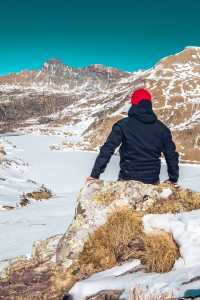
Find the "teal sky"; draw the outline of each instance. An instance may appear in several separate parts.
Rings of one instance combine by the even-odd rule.
[[[178,52],[188,45],[200,46],[200,0],[134,0],[130,1],[126,0],[117,1],[109,0],[78,1],[74,0],[0,0],[0,75],[24,69],[38,69],[49,58],[59,58],[65,63],[75,67],[98,63],[116,67],[124,70],[133,71],[141,68],[145,69],[150,67],[162,57]]]

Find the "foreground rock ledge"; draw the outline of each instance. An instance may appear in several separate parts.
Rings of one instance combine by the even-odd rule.
[[[149,212],[160,213],[160,209],[159,205],[163,207],[162,203],[168,203],[167,209],[171,212],[186,211],[200,207],[200,193],[195,192],[168,184],[152,185],[148,185],[133,181],[126,181],[108,182],[97,180],[81,189],[77,199],[76,210],[74,218],[66,233],[62,236],[51,237],[45,241],[37,242],[34,245],[31,259],[19,258],[9,264],[9,266],[2,272],[0,282],[0,299],[8,300],[17,299],[61,299],[65,291],[69,290],[77,278],[75,279],[72,274],[71,269],[76,262],[89,236],[102,225],[105,224],[110,215],[125,207],[138,211]],[[176,203],[179,205],[170,207],[170,203]]]
[[[158,185],[142,184],[144,183],[133,181],[123,181],[109,182],[98,180],[81,190],[78,197],[77,202],[75,217],[68,229],[59,242],[56,253],[56,259],[57,263],[62,264],[66,267],[69,267],[82,250],[85,242],[94,231],[102,225],[105,224],[109,216],[124,207],[128,207],[136,211],[159,213],[187,211],[191,210],[195,208],[200,208],[200,193],[190,191],[190,190],[181,188],[181,187],[165,183]],[[166,207],[167,202],[169,204],[166,208],[168,211],[163,211],[164,203]],[[197,204],[194,208],[193,206],[193,201]],[[173,203],[177,203],[177,207],[173,206]],[[171,202],[173,207],[169,206]],[[178,211],[173,211],[174,209]]]

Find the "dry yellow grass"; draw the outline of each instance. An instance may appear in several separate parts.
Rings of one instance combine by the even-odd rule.
[[[79,263],[82,273],[89,274],[114,266],[117,264],[120,249],[125,249],[130,241],[140,235],[142,231],[142,220],[140,216],[136,213],[129,209],[122,209],[109,217],[107,223],[96,230],[94,234],[92,234],[84,246],[83,252],[81,254],[79,258]]]
[[[95,193],[94,194],[92,200],[93,201],[100,204],[108,206],[111,203],[115,200],[116,200],[116,192],[113,190],[110,191],[108,190],[104,192],[103,191]]]
[[[149,272],[156,272],[160,273],[167,272],[171,270],[176,260],[179,256],[179,252],[176,244],[173,239],[171,235],[165,232],[158,232],[160,233],[148,234],[143,234],[141,241],[141,245],[142,245],[141,249],[133,250],[133,252],[129,254],[129,257],[136,258],[140,259],[142,263],[146,266],[146,270]]]
[[[32,191],[34,192],[27,193],[27,196],[36,200],[48,199],[53,195],[48,191]]]
[[[20,203],[21,206],[26,206],[30,202],[29,200],[30,198],[38,201],[42,200],[46,200],[52,197],[53,196],[52,192],[43,185],[42,185],[40,189],[37,191],[36,191],[25,193],[21,196]]]
[[[144,233],[142,223],[142,214],[127,208],[115,213],[109,217],[107,223],[99,228],[93,233],[85,244],[82,252],[79,258],[80,271],[83,276],[87,276],[95,272],[101,271],[114,266],[121,262],[136,258],[141,260],[142,263],[146,266],[146,270],[150,272],[168,272],[173,266],[175,261],[179,256],[179,252],[177,247],[170,234],[161,232],[149,235]]]
[[[158,201],[151,206],[151,207],[146,210],[146,213],[176,213],[194,210],[200,208],[200,193],[195,193],[187,189],[183,190],[175,187],[176,191],[173,194],[169,199],[165,199]]]
[[[178,248],[176,244],[173,239],[171,234],[164,232],[163,233],[155,234],[148,235],[144,236],[144,240],[145,250],[141,255],[141,260],[146,266],[148,271],[151,272],[167,272],[171,270],[174,264],[176,259],[180,256]]]

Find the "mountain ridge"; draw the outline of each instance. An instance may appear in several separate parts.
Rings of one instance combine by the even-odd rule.
[[[103,143],[114,122],[126,115],[127,109],[130,104],[130,95],[138,83],[146,86],[152,93],[154,109],[160,119],[171,128],[181,157],[183,161],[200,162],[200,47],[193,47],[189,46],[174,55],[167,56],[156,63],[154,67],[144,71],[140,70],[135,72],[125,72],[112,67],[96,64],[81,68],[73,68],[56,59],[51,59],[44,63],[41,69],[37,71],[26,71],[16,74],[0,77],[0,124],[3,132],[14,129],[39,130],[50,134],[65,133],[67,140],[63,148],[68,147],[95,150]],[[188,141],[187,148],[184,140]]]

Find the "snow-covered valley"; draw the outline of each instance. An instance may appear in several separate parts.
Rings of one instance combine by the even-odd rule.
[[[97,154],[94,152],[72,151],[54,151],[50,149],[50,145],[63,143],[63,138],[56,136],[34,135],[13,135],[1,136],[0,140],[6,151],[6,157],[11,163],[7,165],[1,165],[0,170],[0,205],[12,205],[17,208],[10,210],[0,210],[0,265],[2,268],[7,265],[8,260],[20,255],[30,255],[33,243],[38,240],[44,239],[57,234],[63,234],[66,230],[73,218],[75,209],[77,195],[80,189],[85,183],[85,178],[89,175]],[[199,268],[194,266],[196,263],[195,257],[199,257],[197,253],[200,246],[190,241],[191,248],[186,247],[186,242],[179,234],[178,238],[183,252],[193,264],[188,264],[188,271],[184,269],[180,271],[181,266],[167,275],[163,275],[158,278],[158,274],[150,275],[145,275],[138,274],[135,278],[135,284],[142,281],[146,284],[152,283],[152,287],[156,289],[156,284],[160,285],[159,290],[165,291],[169,291],[178,285],[177,281],[173,282],[172,278],[177,277],[180,282],[189,280],[193,276],[199,276]],[[114,268],[113,272],[100,274],[77,284],[72,290],[76,299],[84,299],[84,295],[90,294],[101,289],[101,285],[104,283],[106,288],[114,288],[120,284],[124,287],[130,287],[130,283],[134,283],[130,273],[122,278],[116,279]],[[187,213],[179,217],[172,217],[165,215],[165,223],[158,217],[146,219],[145,227],[163,229],[177,235],[176,224],[182,222],[185,232],[191,235],[191,226],[199,228],[198,211]],[[196,191],[200,191],[200,167],[197,165],[180,165],[180,178],[179,183],[181,186],[190,188]],[[40,201],[34,202],[24,207],[18,207],[17,204],[20,196],[24,192],[33,190],[43,184],[53,192],[53,197],[46,201]],[[119,158],[115,154],[112,158],[106,171],[101,178],[107,180],[117,180]],[[162,163],[161,180],[167,179],[166,166]],[[168,228],[167,224],[172,224],[171,219],[174,220],[175,227]],[[182,291],[177,290],[177,296],[183,295]],[[192,257],[195,252],[197,254],[192,261]],[[194,238],[198,241],[198,234]],[[191,249],[194,253],[189,255]],[[126,269],[129,270],[129,264]],[[122,282],[126,282],[125,286]],[[180,272],[182,275],[180,279]]]
[[[1,179],[4,176],[6,180],[0,182],[0,204],[11,205],[19,200],[19,195],[28,190],[32,190],[39,184],[43,184],[52,190],[54,197],[47,201],[35,202],[25,207],[21,207],[11,210],[0,211],[0,261],[20,255],[27,255],[31,252],[31,248],[34,241],[47,238],[49,236],[64,232],[74,216],[75,200],[78,192],[85,183],[85,179],[90,172],[96,156],[96,152],[66,151],[66,152],[50,150],[49,146],[56,143],[61,143],[63,138],[55,136],[27,135],[15,135],[11,136],[2,136],[1,141],[5,146],[7,154],[7,158],[14,161],[25,162],[17,168],[15,164],[4,168],[0,170]],[[182,165],[180,175],[180,185],[190,188],[200,192],[200,167],[193,165]],[[118,164],[119,160],[118,156],[113,156],[105,173],[103,174],[102,179],[109,180],[116,180],[118,172]],[[162,164],[161,181],[167,178],[165,165]],[[33,184],[31,180],[37,183]]]
[[[18,203],[20,195],[24,192],[36,189],[39,185],[43,184],[52,190],[54,195],[49,201],[34,202],[25,207],[18,207],[12,210],[0,210],[0,262],[21,255],[29,255],[34,241],[47,238],[49,236],[64,232],[73,218],[77,193],[84,184],[85,179],[88,175],[90,171],[95,158],[97,154],[91,152],[69,151],[66,152],[50,150],[49,146],[56,143],[61,143],[63,139],[56,136],[26,135],[14,135],[12,136],[2,136],[1,141],[5,148],[7,155],[7,159],[13,163],[0,168],[0,176],[2,179],[0,182],[0,205],[14,206]],[[110,165],[103,178],[110,179],[117,177],[115,164],[117,159],[115,156]],[[19,164],[14,163],[16,160]]]

